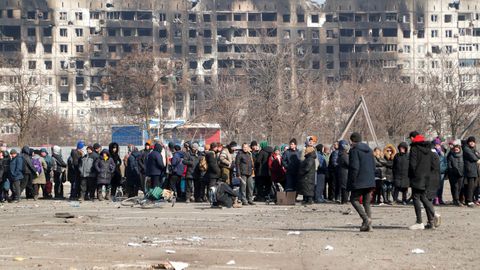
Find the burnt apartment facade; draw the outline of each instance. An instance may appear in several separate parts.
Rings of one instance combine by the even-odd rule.
[[[42,106],[51,108],[74,123],[77,130],[88,130],[93,128],[98,132],[109,132],[105,124],[126,123],[128,119],[120,113],[120,102],[109,100],[102,87],[101,81],[107,67],[112,66],[125,55],[139,48],[151,47],[159,57],[170,60],[178,69],[176,74],[189,82],[189,91],[176,91],[171,102],[164,106],[164,114],[170,119],[185,119],[195,115],[208,90],[216,86],[220,76],[240,74],[248,60],[255,59],[258,51],[279,47],[288,42],[298,43],[305,60],[301,67],[321,74],[327,82],[340,81],[347,71],[364,63],[374,63],[386,69],[398,69],[405,83],[422,84],[425,80],[423,70],[430,69],[440,74],[446,63],[454,62],[467,71],[480,65],[480,3],[474,0],[449,1],[445,0],[328,0],[321,4],[308,0],[196,0],[104,0],[33,0],[13,1],[7,0],[0,3],[0,49],[3,55],[20,55],[24,69],[37,71],[43,75],[42,86],[45,90]],[[4,103],[9,101],[8,89],[3,88],[1,94]],[[473,73],[461,78],[466,81],[480,80]],[[10,123],[1,128],[3,133],[14,132]],[[2,69],[7,75],[9,69]]]

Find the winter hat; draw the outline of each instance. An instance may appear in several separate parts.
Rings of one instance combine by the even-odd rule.
[[[462,144],[460,139],[457,139],[453,141],[453,146],[461,146]]]
[[[467,144],[471,142],[476,142],[476,140],[474,136],[471,136],[467,138]]]
[[[40,151],[42,153],[48,153],[46,149],[47,148],[41,148]]]
[[[292,138],[289,143],[290,144],[295,143],[293,144],[297,145],[297,140],[294,138]]]
[[[408,150],[408,146],[406,142],[401,142],[398,146],[399,152],[400,150],[400,148],[406,148],[404,149]]]
[[[305,144],[308,145],[309,141],[311,140],[314,142],[312,143],[316,143],[318,142],[318,138],[315,136],[307,136]]]
[[[432,143],[435,145],[440,145],[442,143],[441,139],[437,137],[437,138],[434,139]]]
[[[279,146],[275,146],[274,148],[274,152],[278,150],[281,151],[281,150]]]
[[[262,149],[266,149],[264,148],[268,147],[268,142],[266,141],[261,141],[260,144],[260,148]]]
[[[18,153],[15,149],[11,149],[10,152],[10,154],[18,154]]]
[[[357,143],[361,142],[362,141],[362,137],[361,136],[358,132],[355,132],[351,134],[350,139],[352,142]]]
[[[348,142],[346,140],[342,140],[340,141],[339,142],[339,151],[348,151],[350,148]]]
[[[192,149],[194,150],[198,150],[199,148],[199,144],[195,142],[192,144]]]
[[[77,149],[83,149],[85,147],[85,143],[81,140],[77,142]]]

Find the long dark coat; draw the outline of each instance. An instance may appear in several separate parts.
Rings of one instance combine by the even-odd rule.
[[[315,186],[316,169],[315,164],[316,155],[315,151],[305,155],[305,159],[300,163],[299,176],[298,174],[299,180],[297,190],[298,193],[303,195],[312,197],[314,196]]]

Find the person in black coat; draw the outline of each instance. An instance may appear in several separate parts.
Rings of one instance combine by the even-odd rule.
[[[384,188],[384,183],[386,179],[387,162],[386,161],[382,155],[382,151],[380,148],[376,147],[374,150],[375,166],[376,166],[375,175],[376,185],[374,197],[374,202],[375,200],[376,204],[387,203],[386,194],[386,192]]]
[[[211,143],[210,146],[210,151],[206,151],[205,155],[205,159],[207,164],[207,170],[205,176],[207,180],[209,188],[215,186],[215,183],[221,179],[221,170],[218,163],[218,147],[216,143]]]
[[[109,144],[109,153],[115,164],[115,170],[112,176],[111,185],[111,195],[112,197],[116,195],[117,188],[121,185],[122,174],[121,173],[120,167],[122,163],[122,161],[119,155],[119,145],[115,142],[113,142]]]
[[[350,201],[352,205],[363,220],[360,231],[372,231],[372,217],[370,204],[372,199],[372,192],[375,186],[375,163],[373,153],[370,147],[366,144],[361,142],[362,140],[361,135],[355,132],[351,134],[350,139],[352,143],[352,147],[349,153],[349,164],[347,190],[351,191]],[[363,209],[360,203],[360,197],[363,201]]]
[[[140,156],[137,158],[138,168],[139,166],[141,184],[141,188],[145,193],[146,191],[145,187],[146,169],[146,160],[148,155],[151,151],[152,150],[151,147],[150,142],[146,142],[144,146],[144,148],[141,152]]]
[[[315,164],[316,154],[315,148],[311,147],[307,147],[305,150],[305,159],[301,162],[299,172],[299,180],[297,189],[298,193],[303,195],[303,204],[313,204],[313,200],[315,189],[316,168]]]
[[[349,159],[349,150],[350,146],[349,146],[347,141],[341,140],[339,143],[338,156],[337,160],[338,166],[336,167],[337,171],[336,175],[337,183],[337,187],[340,191],[340,204],[344,204],[348,202],[347,181],[348,181]]]
[[[289,149],[284,152],[282,156],[282,164],[286,170],[286,174],[285,191],[295,191],[298,174],[300,163],[300,153],[297,148],[297,142],[295,138],[290,140],[290,145]]]
[[[99,201],[103,201],[105,199],[110,201],[111,189],[111,182],[112,176],[115,171],[116,164],[110,156],[109,151],[103,150],[101,153],[100,158],[95,161],[94,166],[97,173],[97,196]],[[106,192],[105,197],[103,197],[102,188],[105,185]]]
[[[408,228],[412,230],[434,229],[440,225],[440,215],[435,215],[435,211],[432,202],[428,197],[429,193],[437,186],[438,180],[436,170],[436,161],[438,161],[438,174],[439,172],[439,158],[435,159],[435,154],[432,150],[432,146],[430,142],[426,142],[424,137],[417,132],[410,133],[411,147],[409,158],[409,171],[410,185],[412,189],[412,194],[416,218],[416,223]],[[421,207],[423,203],[428,219],[427,227],[422,222]]]
[[[205,189],[202,181],[200,181],[201,172],[199,166],[201,155],[199,151],[199,147],[198,143],[194,142],[188,151],[186,151],[185,156],[182,160],[183,164],[187,166],[186,174],[185,179],[186,177],[186,195],[187,203],[191,201],[193,195],[193,199],[197,202],[201,202],[203,196],[200,195],[200,190]]]
[[[166,167],[162,156],[162,152],[163,148],[161,144],[156,143],[153,150],[148,155],[146,159],[145,166],[145,172],[147,177],[148,175],[151,179],[151,186],[145,187],[146,190],[149,190],[150,188],[161,187],[163,183],[163,177],[166,171]]]
[[[24,177],[21,181],[20,183],[21,193],[25,190],[27,200],[28,199],[33,198],[34,191],[33,188],[33,178],[37,177],[37,172],[32,163],[31,152],[31,150],[29,146],[24,146],[21,151],[22,158],[24,163],[23,168],[23,173]]]
[[[463,186],[464,178],[464,165],[463,154],[460,140],[455,140],[453,143],[453,148],[449,153],[447,157],[447,163],[449,180],[453,202],[454,205],[459,206],[463,206],[459,200],[459,195],[461,190]]]
[[[128,157],[126,166],[125,170],[125,174],[127,182],[127,191],[128,197],[131,197],[138,196],[138,191],[142,188],[141,184],[140,171],[138,163],[138,160],[141,154],[136,147],[133,147],[132,151]]]
[[[393,169],[392,167],[394,186],[394,201],[398,203],[407,204],[407,195],[409,184],[409,179],[408,174],[409,164],[408,147],[407,143],[403,142],[398,145],[398,152],[395,156],[393,162]],[[402,193],[402,198],[401,202],[397,199],[400,192]]]
[[[271,187],[272,183],[269,172],[268,161],[273,151],[273,148],[269,146],[263,141],[261,144],[262,147],[255,161],[255,167],[258,174],[255,175],[255,184],[257,192],[256,200],[261,201],[265,201],[265,197],[269,194]]]
[[[465,180],[466,189],[465,200],[466,204],[470,207],[475,207],[474,200],[474,193],[476,186],[477,178],[479,177],[478,172],[478,164],[480,164],[480,153],[476,149],[476,138],[471,136],[467,139],[466,144],[463,149],[463,157],[465,169],[464,182]]]

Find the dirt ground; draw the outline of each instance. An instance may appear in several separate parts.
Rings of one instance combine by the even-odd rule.
[[[150,266],[166,260],[185,262],[190,265],[188,269],[479,269],[478,245],[480,238],[480,208],[475,209],[446,206],[435,208],[442,216],[442,224],[437,230],[410,231],[406,228],[415,221],[413,206],[381,206],[373,208],[374,222],[374,231],[369,233],[359,233],[360,220],[355,212],[346,215],[351,205],[324,204],[305,207],[298,204],[294,206],[279,206],[260,204],[239,209],[210,209],[208,204],[191,204],[177,203],[173,208],[168,205],[154,209],[145,209],[124,207],[114,202],[84,202],[75,208],[67,201],[52,201],[48,200],[30,201],[24,200],[17,204],[5,204],[0,206],[0,225],[4,234],[0,248],[0,269],[146,269]],[[71,219],[57,218],[53,215],[59,212],[68,212],[77,216]],[[412,254],[412,250],[418,248],[424,250],[426,254]],[[332,246],[334,250],[325,250],[326,245]],[[293,231],[300,233],[289,235]]]

